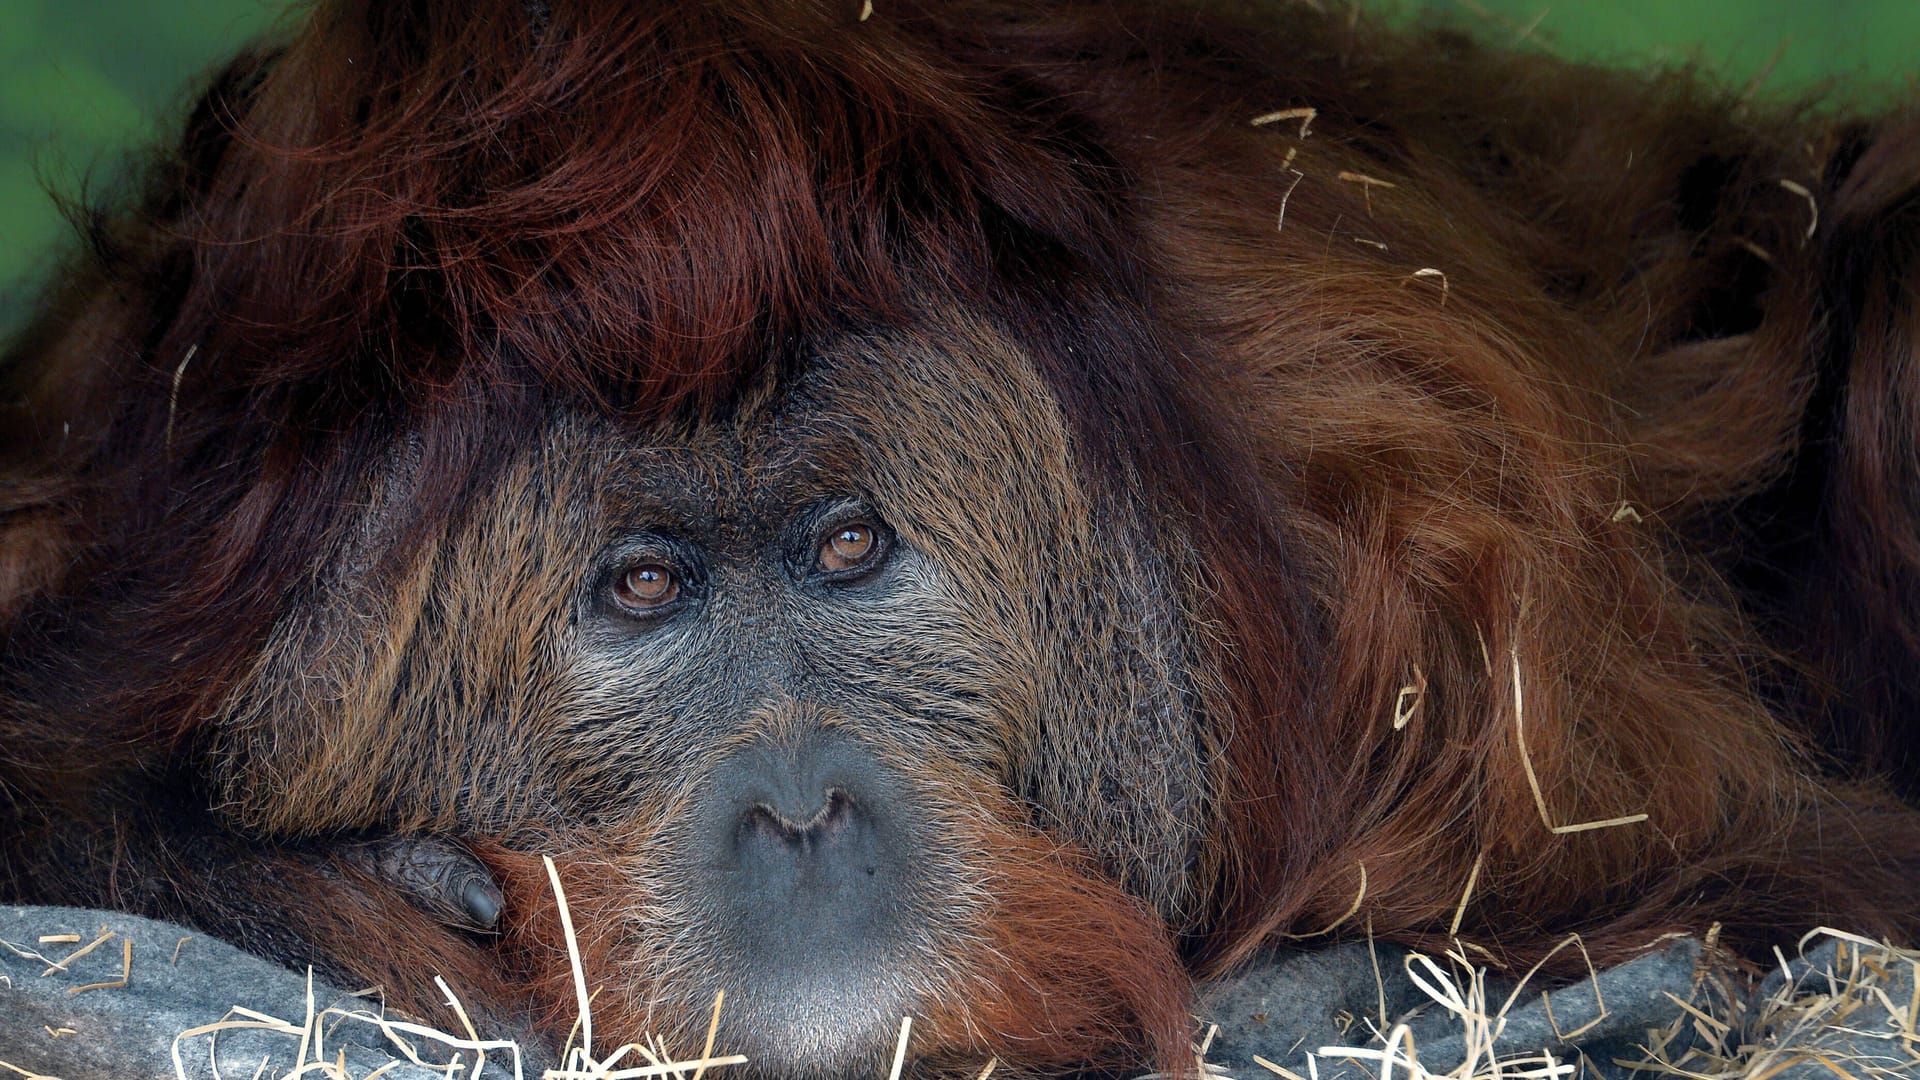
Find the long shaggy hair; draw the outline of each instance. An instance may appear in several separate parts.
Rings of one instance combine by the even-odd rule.
[[[349,562],[414,597],[410,567],[515,468],[527,439],[564,412],[644,439],[726,423],[809,374],[818,342],[890,334],[928,351],[1006,340],[1014,426],[1057,412],[1084,536],[1119,530],[1160,559],[1139,572],[1190,659],[1165,678],[1191,738],[1140,751],[1138,775],[1185,761],[1205,780],[1193,803],[1110,813],[1126,796],[1074,770],[1075,740],[1032,716],[1008,718],[1010,758],[951,872],[984,889],[926,1039],[926,1061],[989,1053],[1038,1067],[1184,1054],[1185,974],[1217,973],[1265,946],[1362,933],[1422,945],[1457,934],[1521,964],[1576,930],[1602,961],[1711,923],[1756,951],[1820,922],[1896,937],[1920,930],[1920,820],[1887,787],[1920,792],[1913,723],[1920,694],[1920,121],[1835,118],[1736,100],[1682,76],[1640,78],[1487,50],[1452,32],[1402,35],[1295,4],[888,2],[863,21],[855,4],[411,3],[326,0],[283,46],[240,57],[220,74],[141,191],[87,220],[88,240],[0,371],[0,894],[128,906],[199,923],[268,954],[386,979],[403,1005],[433,1009],[432,970],[455,971],[509,1013],[571,1001],[544,880],[522,838],[468,837],[510,898],[501,943],[455,937],[310,854],[340,835],[459,832],[456,804],[374,787],[382,756],[286,718],[349,694],[276,655]],[[591,828],[555,842],[586,911],[631,909],[619,874],[647,854]],[[632,937],[583,942],[618,1014],[641,1019],[671,973],[630,974]],[[444,738],[490,760],[523,753],[476,697]],[[1086,627],[1061,617],[1035,631],[1066,672]],[[902,441],[968,443],[972,432],[895,418]],[[367,718],[406,681],[365,660]],[[1192,856],[1169,850],[1155,813],[1195,832]],[[929,379],[906,361],[882,379]]]

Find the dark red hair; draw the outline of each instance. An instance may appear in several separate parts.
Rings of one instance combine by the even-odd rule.
[[[35,762],[87,759],[102,773],[199,740],[273,624],[314,588],[312,555],[340,542],[368,473],[404,431],[427,462],[410,514],[430,523],[482,486],[507,452],[497,437],[565,405],[639,423],[721,415],[749,383],[805,363],[807,343],[836,328],[912,319],[943,303],[984,311],[1026,347],[1072,426],[1089,488],[1142,487],[1161,541],[1192,545],[1202,572],[1181,597],[1219,678],[1196,692],[1222,755],[1193,909],[1174,927],[1144,925],[1070,853],[1016,852],[1022,903],[1056,901],[1137,935],[1090,959],[1089,985],[1118,996],[1129,952],[1218,971],[1267,943],[1363,932],[1424,944],[1458,931],[1518,963],[1578,929],[1603,960],[1717,920],[1753,947],[1822,919],[1888,935],[1916,929],[1920,833],[1913,814],[1867,783],[1823,777],[1900,769],[1896,722],[1920,706],[1920,372],[1912,279],[1920,145],[1913,123],[1842,124],[1749,107],[1679,78],[1646,80],[1485,51],[1452,33],[1405,39],[1296,6],[1244,15],[1166,6],[891,3],[864,22],[851,5],[755,0],[710,5],[332,3],[281,48],[241,59],[219,78],[139,205],[96,222],[94,254],[7,356],[4,386],[32,415],[0,436],[15,593],[1,735]],[[1060,1005],[1068,1057],[1112,1037],[1103,1016],[1130,1015],[1163,1060],[1177,1060],[1181,982],[1168,978],[1107,1011]],[[1028,912],[1027,960],[1064,964],[1090,943]],[[1646,821],[1578,832],[1549,828],[1646,813]],[[983,1012],[1012,1021],[1032,1004],[1006,995]]]

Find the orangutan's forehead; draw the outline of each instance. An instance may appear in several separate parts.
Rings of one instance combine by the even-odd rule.
[[[874,442],[893,438],[901,433],[867,428],[855,433],[845,422],[845,409],[796,394],[785,394],[772,401],[742,407],[721,422],[693,426],[663,425],[653,427],[593,424],[580,460],[598,476],[590,478],[611,517],[639,527],[687,522],[766,521],[782,519],[795,509],[827,497],[846,494]]]
[[[1062,465],[1069,456],[1062,418],[1019,345],[976,321],[953,315],[910,332],[847,337],[820,346],[800,369],[751,398],[722,422],[633,428],[595,426],[587,459],[601,474],[600,488],[610,514],[632,518],[782,520],[800,508],[838,497],[887,498],[907,502],[1004,480],[1011,472],[1031,471],[1036,454]]]

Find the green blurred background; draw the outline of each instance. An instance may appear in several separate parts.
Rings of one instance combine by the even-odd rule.
[[[68,233],[48,191],[74,195],[87,177],[110,177],[132,147],[154,138],[163,123],[184,109],[187,85],[219,57],[289,18],[287,0],[0,0],[0,328],[12,323],[31,294],[31,285]],[[1489,41],[1513,41],[1624,66],[1696,62],[1727,82],[1743,86],[1765,71],[1764,93],[1793,94],[1832,83],[1847,99],[1878,100],[1915,92],[1915,73],[1920,71],[1920,0],[1426,0],[1389,5],[1375,0],[1367,9],[1397,8],[1404,18],[1425,7],[1478,27]]]

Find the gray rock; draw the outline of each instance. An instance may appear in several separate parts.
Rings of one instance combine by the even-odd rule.
[[[1662,949],[1549,993],[1496,978],[1483,978],[1476,989],[1473,975],[1456,965],[1432,965],[1396,947],[1349,944],[1309,953],[1273,953],[1240,975],[1213,984],[1201,998],[1200,1015],[1222,1026],[1206,1057],[1238,1077],[1272,1075],[1252,1060],[1255,1054],[1304,1076],[1343,1080],[1379,1076],[1379,1062],[1320,1051],[1327,1046],[1379,1050],[1385,1037],[1403,1025],[1421,1065],[1434,1074],[1453,1070],[1477,1052],[1484,1067],[1488,1051],[1504,1060],[1532,1056],[1539,1067],[1548,1065],[1544,1055],[1576,1066],[1583,1076],[1626,1076],[1613,1061],[1640,1059],[1648,1030],[1670,1024],[1681,1013],[1667,993],[1687,1001],[1701,955],[1698,942],[1679,938]],[[1488,1017],[1486,1027],[1471,1031],[1470,1015]]]
[[[1765,1070],[1775,1080],[1830,1080],[1842,1074],[1860,1077],[1920,1077],[1920,1042],[1915,1041],[1915,1013],[1920,1013],[1920,993],[1916,993],[1916,962],[1884,963],[1874,949],[1861,950],[1855,943],[1830,939],[1767,978],[1748,1007],[1756,1033],[1755,1074]]]
[[[1569,1080],[1628,1080],[1653,1046],[1694,1075],[1768,1075],[1774,1080],[1831,1080],[1836,1074],[1920,1080],[1920,1058],[1897,1012],[1917,1001],[1914,962],[1878,963],[1850,943],[1827,942],[1747,994],[1701,969],[1703,948],[1691,939],[1675,939],[1660,949],[1551,993],[1428,961],[1395,947],[1348,944],[1310,952],[1271,952],[1237,975],[1202,988],[1198,1012],[1220,1026],[1206,1057],[1220,1072],[1244,1080],[1275,1077],[1255,1057],[1317,1080],[1366,1080],[1381,1075],[1376,1053],[1390,1035],[1431,1074],[1444,1074],[1474,1057],[1474,1074],[1488,1074],[1488,1054],[1499,1057],[1506,1075],[1555,1062]],[[444,1076],[457,1050],[443,1041],[407,1034],[419,1065],[379,1026],[347,1015],[378,1016],[378,1003],[169,924],[96,910],[0,907],[0,1064],[62,1080],[155,1080],[224,1077],[283,1076],[303,1061],[343,1061],[345,1076],[413,1080]],[[495,1050],[478,1074],[503,1078],[517,1074],[515,1055]],[[261,1024],[240,1008],[287,1023],[206,1032],[222,1019]],[[61,969],[48,971],[54,962],[105,935],[112,936]],[[1676,999],[1713,1015],[1725,1031],[1695,1022]],[[309,1015],[329,1012],[300,1057]],[[79,943],[41,942],[43,935],[79,935]]]
[[[427,1067],[412,1063],[380,1027],[342,1014],[380,1015],[380,1003],[283,968],[177,926],[128,915],[79,909],[0,907],[0,1061],[26,1072],[68,1080],[157,1080],[175,1078],[281,1076],[297,1067],[310,1008],[317,1014],[333,1008],[307,1042],[305,1061],[344,1061],[346,1076],[363,1077],[389,1064],[382,1080],[425,1080],[447,1076],[444,1066],[456,1056],[450,1048],[420,1037],[408,1040]],[[512,1077],[512,1056],[494,1053],[482,1076]],[[60,970],[49,970],[55,962],[106,935],[111,936]],[[181,1036],[226,1020],[255,1025]],[[268,1025],[235,1009],[287,1022],[287,1026]],[[42,942],[43,936],[78,935],[80,942]]]

